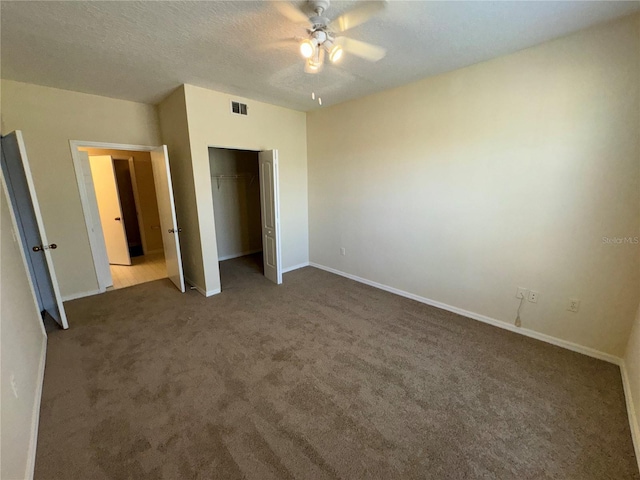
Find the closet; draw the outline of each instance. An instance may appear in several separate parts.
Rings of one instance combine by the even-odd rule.
[[[225,260],[258,253],[262,251],[261,210],[258,152],[217,148],[209,148],[209,155],[214,212],[219,261]]]

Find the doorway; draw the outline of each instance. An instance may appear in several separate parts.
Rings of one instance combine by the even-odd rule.
[[[178,234],[182,230],[177,227],[170,172],[166,147],[125,146],[72,141],[71,145],[86,223],[100,290],[117,289],[168,277],[181,291],[185,291]]]
[[[80,149],[88,154],[93,182],[112,280],[112,288],[117,289],[168,277],[163,252],[162,237],[150,153],[121,150],[98,149],[85,147]]]
[[[246,274],[261,274],[278,285],[282,282],[280,255],[277,174],[277,151],[258,151],[213,147],[209,147],[209,157],[216,237],[222,289],[233,288],[239,276]]]

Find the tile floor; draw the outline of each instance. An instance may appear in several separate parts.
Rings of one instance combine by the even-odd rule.
[[[110,265],[113,282],[113,289],[118,289],[167,277],[166,266],[163,253],[147,255],[132,258],[132,266]]]

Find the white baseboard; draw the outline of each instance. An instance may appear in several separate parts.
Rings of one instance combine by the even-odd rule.
[[[43,342],[39,365],[37,382],[34,401],[34,409],[31,430],[28,458],[24,479],[32,479],[34,475],[35,467],[38,434],[41,402],[43,389],[45,367],[46,363],[47,338],[45,335]]]
[[[223,261],[244,256],[251,255],[257,253],[262,252],[262,249],[258,249],[256,250],[252,250],[239,253],[232,254],[224,256],[218,258],[218,261]]]
[[[206,297],[208,297],[221,293],[221,289],[210,290],[208,291],[194,282],[188,278],[185,277],[185,282],[196,289],[199,293]]]
[[[529,329],[518,327],[512,324],[479,314],[423,297],[353,275],[322,265],[310,261],[309,265],[356,281],[395,294],[432,306],[445,310],[476,320],[548,343],[595,358],[603,360],[618,365],[622,364],[619,357],[588,347],[564,340]]]
[[[63,302],[73,300],[103,293],[101,290],[97,289],[98,290],[93,290],[89,291],[76,293],[62,297]]]
[[[635,451],[635,454],[639,469],[640,471],[640,425],[639,423],[640,419],[637,418],[634,407],[635,403],[632,395],[632,391],[625,360],[621,359],[620,365],[622,380],[628,415],[632,439]],[[640,399],[635,399],[636,401],[640,401]]]
[[[290,267],[284,268],[282,271],[282,273],[286,273],[302,268],[306,267],[310,265],[309,262],[305,262]]]

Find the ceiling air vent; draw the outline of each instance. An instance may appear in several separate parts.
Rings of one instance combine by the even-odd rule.
[[[231,112],[234,114],[242,115],[246,116],[247,114],[247,106],[246,104],[235,101],[231,101]]]

